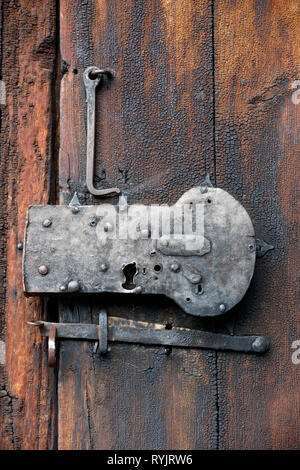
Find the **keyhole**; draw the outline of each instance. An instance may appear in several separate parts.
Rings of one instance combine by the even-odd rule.
[[[127,290],[133,290],[136,286],[136,284],[134,282],[134,276],[135,276],[137,272],[136,264],[135,262],[127,264],[123,268],[123,273],[125,277],[125,280],[123,284],[122,285],[123,288]]]
[[[198,284],[195,289],[195,294],[199,295],[203,294],[203,288],[202,284]]]

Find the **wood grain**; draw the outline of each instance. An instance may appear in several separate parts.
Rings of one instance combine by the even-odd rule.
[[[300,425],[298,384],[300,368],[291,361],[291,343],[299,338],[297,277],[299,218],[296,195],[299,190],[299,106],[291,101],[293,81],[300,78],[300,7],[298,1],[218,0],[155,0],[151,2],[127,0],[60,1],[60,40],[62,81],[56,74],[56,1],[7,0],[1,3],[0,39],[1,43],[0,79],[6,81],[6,106],[1,105],[0,266],[0,340],[6,344],[6,364],[0,364],[0,449],[7,449],[119,449],[297,449]],[[187,316],[168,299],[110,296],[66,301],[59,306],[61,321],[97,322],[98,309],[105,307],[110,315],[175,325],[232,331],[237,334],[267,334],[271,341],[271,351],[264,356],[173,349],[168,356],[163,348],[113,344],[106,357],[100,358],[90,342],[60,341],[58,397],[55,372],[47,369],[45,343],[37,332],[24,326],[27,319],[54,318],[56,309],[35,299],[25,299],[22,292],[21,271],[22,253],[16,247],[22,238],[27,205],[55,203],[55,118],[59,117],[55,106],[55,93],[60,84],[59,202],[67,205],[76,190],[82,203],[102,203],[88,193],[85,184],[85,94],[82,79],[83,70],[90,65],[111,68],[113,75],[97,93],[96,186],[103,188],[118,185],[131,203],[174,203],[186,189],[198,184],[208,171],[221,188],[228,190],[247,208],[259,237],[274,245],[275,249],[257,261],[254,279],[243,301],[221,320],[209,322]]]
[[[61,89],[60,164],[60,201],[67,204],[74,192],[78,192],[81,202],[102,203],[87,193],[85,186],[85,93],[81,75],[88,65],[111,68],[115,79],[106,82],[97,95],[96,183],[100,187],[118,186],[128,197],[128,203],[174,203],[186,189],[199,184],[208,171],[214,179],[212,26],[211,1],[183,1],[97,1],[85,2],[61,0],[61,50],[64,74]],[[215,448],[217,439],[215,365],[215,354],[204,351],[186,351],[174,348],[169,357],[162,348],[115,344],[105,360],[92,353],[92,344],[65,341],[61,343],[59,375],[59,449],[180,449]],[[117,314],[136,319],[176,324],[200,325],[199,319],[188,318],[167,299],[127,299],[112,296],[101,301],[111,315]],[[60,316],[62,321],[96,322],[100,301],[94,300],[61,305]]]
[[[40,1],[10,0],[2,3],[2,43],[1,52],[2,78],[6,84],[6,106],[2,106],[1,121],[1,171],[2,179],[0,187],[1,253],[1,266],[4,290],[1,296],[1,339],[6,345],[6,365],[0,365],[0,449],[44,449],[53,447],[55,436],[53,430],[55,391],[53,387],[53,375],[48,369],[43,345],[38,334],[27,327],[26,321],[40,318],[42,314],[42,305],[40,301],[24,298],[22,283],[22,251],[17,249],[18,242],[22,241],[27,207],[32,204],[49,202],[52,147],[52,85],[55,57],[55,22],[56,10],[54,0]]]
[[[299,413],[300,397],[297,391],[300,377],[300,368],[291,362],[291,345],[293,340],[300,338],[296,267],[299,263],[299,208],[296,201],[296,195],[299,190],[299,169],[300,107],[292,103],[292,82],[300,76],[299,51],[300,6],[298,1],[215,1],[215,82],[216,92],[217,184],[230,192],[244,204],[250,214],[259,237],[274,245],[275,249],[257,261],[256,272],[249,292],[233,314],[236,320],[235,334],[260,333],[268,335],[271,340],[271,351],[265,356],[261,357],[227,354],[218,354],[218,400],[220,431],[219,447],[223,449],[299,449],[300,417]]]

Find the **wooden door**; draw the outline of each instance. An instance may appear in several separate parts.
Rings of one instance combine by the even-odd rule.
[[[1,105],[1,170],[2,174],[0,214],[1,228],[1,317],[0,448],[11,449],[293,449],[299,448],[300,396],[297,388],[300,366],[292,363],[292,342],[300,338],[296,307],[298,247],[298,216],[296,196],[299,185],[299,107],[295,98],[295,81],[299,78],[300,6],[298,1],[216,0],[125,0],[77,0],[43,1],[8,0],[1,5],[1,79],[6,88],[6,100]],[[76,191],[82,204],[98,204],[102,201],[90,195],[85,186],[86,108],[82,72],[90,64],[113,70],[113,80],[107,80],[97,94],[96,184],[100,187],[118,186],[128,197],[128,203],[174,203],[184,191],[199,184],[208,172],[214,184],[228,191],[242,203],[252,218],[257,236],[276,247],[257,261],[254,278],[244,299],[228,314],[213,321],[201,320],[184,314],[174,303],[163,297],[150,299],[109,296],[81,298],[71,301],[26,299],[22,291],[21,271],[23,234],[26,209],[31,204],[68,204]],[[175,348],[166,351],[161,347],[115,344],[104,358],[94,354],[92,343],[61,340],[56,370],[47,369],[46,342],[24,324],[29,320],[43,318],[68,322],[96,322],[100,307],[105,307],[109,315],[237,334],[261,333],[270,337],[272,349],[263,356]]]

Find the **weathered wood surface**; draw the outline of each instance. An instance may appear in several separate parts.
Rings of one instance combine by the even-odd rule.
[[[6,106],[1,105],[1,155],[0,168],[1,174],[0,197],[1,243],[1,294],[0,298],[1,314],[1,340],[6,344],[6,364],[0,364],[0,449],[44,449],[53,447],[55,440],[52,424],[55,420],[55,392],[52,388],[53,374],[47,367],[44,345],[40,338],[39,333],[27,327],[25,322],[43,315],[42,304],[38,299],[24,299],[21,274],[22,252],[17,249],[17,243],[23,239],[26,209],[31,203],[48,203],[50,195],[50,173],[52,153],[52,97],[55,57],[55,34],[56,14],[55,1],[50,0],[44,1],[9,0],[1,3],[2,20],[1,25],[1,78],[6,84]]]
[[[55,42],[56,8],[54,0],[8,1],[1,3],[0,41],[1,45],[0,79],[6,81],[7,105],[1,106],[0,271],[0,340],[6,343],[6,365],[0,364],[0,449],[86,449],[167,448],[188,449],[299,449],[299,367],[291,362],[291,342],[300,337],[297,319],[297,281],[299,212],[296,205],[296,192],[299,187],[299,106],[291,102],[293,80],[300,79],[300,7],[298,1],[213,0],[98,1],[60,0],[60,40],[62,81],[55,73],[55,56],[58,52]],[[16,245],[23,238],[24,218],[27,206],[34,203],[55,203],[55,178],[54,119],[59,117],[55,104],[55,93],[61,83],[59,197],[61,203],[68,203],[76,190],[82,203],[100,203],[87,193],[85,186],[85,96],[82,78],[83,69],[92,64],[113,69],[114,79],[106,82],[97,95],[96,183],[99,187],[118,186],[128,195],[128,202],[173,203],[187,189],[196,184],[209,172],[217,185],[229,191],[245,205],[253,220],[258,235],[276,247],[258,262],[254,278],[247,296],[236,309],[216,324],[237,334],[258,333],[269,334],[272,350],[264,357],[174,349],[168,356],[162,348],[112,344],[112,351],[103,360],[94,354],[90,342],[61,341],[57,397],[55,386],[55,373],[47,368],[44,342],[36,331],[25,327],[25,321],[46,316],[39,300],[23,298],[21,279],[21,254]],[[167,299],[122,298],[111,296],[100,302],[95,297],[59,306],[61,321],[96,322],[98,309],[105,306],[110,314],[176,325],[215,327],[214,322],[208,323],[185,315]],[[54,310],[49,308],[48,319],[55,318]]]
[[[101,187],[118,186],[128,195],[128,202],[157,203],[174,203],[185,190],[199,183],[208,171],[214,178],[212,24],[211,1],[146,2],[142,1],[97,1],[85,2],[61,0],[61,53],[64,71],[61,88],[60,163],[60,194],[62,203],[67,203],[76,190],[82,202],[102,202],[90,197],[85,188],[85,158],[86,152],[85,95],[82,74],[86,66],[95,65],[112,69],[115,77],[99,91],[97,99],[97,138],[96,153],[98,162],[96,183]],[[58,446],[62,449],[145,449],[180,449],[215,448],[217,444],[216,373],[214,352],[175,350],[168,357],[161,348],[126,345],[113,345],[110,353],[103,360],[91,352],[94,345],[68,341],[61,342],[59,376],[59,411]],[[189,318],[165,298],[143,300],[136,297],[132,300],[111,297],[105,301],[109,314],[122,313],[130,318],[155,320],[174,324],[178,323],[199,324],[199,320]],[[60,318],[64,321],[97,321],[96,314],[100,306],[90,299],[89,304],[62,305]]]
[[[110,184],[128,191],[130,201],[173,201],[180,192],[196,182],[205,169],[213,172],[213,127],[216,133],[216,183],[234,194],[249,210],[259,235],[275,245],[275,250],[258,261],[255,278],[245,300],[220,324],[238,333],[267,333],[272,340],[272,350],[266,357],[257,357],[226,353],[216,355],[217,370],[206,362],[207,356],[198,352],[193,367],[193,375],[198,374],[197,399],[193,380],[186,382],[182,371],[192,363],[187,358],[178,369],[174,364],[186,354],[178,351],[164,364],[159,361],[150,369],[161,374],[150,388],[148,374],[140,376],[139,367],[152,350],[123,346],[113,348],[112,355],[100,364],[81,360],[79,369],[74,364],[74,345],[64,343],[61,366],[60,443],[61,447],[153,447],[296,448],[299,425],[297,383],[299,371],[291,362],[290,342],[297,338],[296,307],[296,192],[298,168],[297,152],[299,144],[298,108],[291,102],[291,84],[299,75],[298,47],[299,43],[299,7],[297,2],[214,2],[214,32],[212,41],[211,4],[187,2],[157,2],[143,11],[141,2],[119,6],[102,2],[74,9],[71,15],[68,1],[62,4],[62,56],[71,65],[63,86],[72,87],[72,94],[63,88],[62,105],[73,118],[68,117],[65,147],[73,158],[65,157],[63,139],[61,158],[61,181],[63,201],[77,188],[85,201],[87,197],[84,188],[84,114],[81,107],[84,95],[82,85],[73,86],[74,76],[70,71],[79,70],[78,80],[84,67],[91,64],[110,67],[116,71],[116,78],[99,96],[98,157],[102,164],[98,171],[100,185]],[[169,420],[167,410],[171,407],[175,417],[183,404],[195,400],[199,401],[193,411],[197,427],[191,427],[189,418]],[[68,388],[74,390],[78,407],[69,423],[64,425],[73,405],[65,398]],[[204,417],[212,428],[209,438],[198,413],[205,402],[211,409]],[[151,316],[155,310],[142,305],[129,307],[132,315]],[[82,305],[77,314],[87,321],[92,312]],[[183,395],[170,393],[170,386],[178,385],[179,376]],[[150,399],[140,402],[145,386],[150,392]],[[216,90],[215,121],[213,123],[213,86]],[[203,366],[207,372],[202,382],[199,372]],[[77,380],[80,369],[87,385]],[[169,316],[174,322],[173,309],[166,305]],[[211,396],[204,384],[210,384],[215,397]],[[212,59],[215,65],[213,84],[211,76]],[[81,415],[82,429],[74,428]],[[138,402],[137,410],[133,409],[132,399]],[[82,358],[82,351],[77,349],[77,359]],[[83,435],[89,435],[89,440],[80,440]]]
[[[257,234],[276,248],[257,261],[256,272],[248,294],[235,312],[236,324],[235,333],[265,333],[271,338],[271,351],[263,357],[257,357],[226,353],[218,355],[219,448],[224,449],[299,449],[300,419],[300,398],[299,391],[300,367],[291,362],[291,343],[300,338],[299,317],[298,284],[296,268],[299,264],[299,210],[296,199],[299,183],[300,106],[292,103],[292,85],[295,79],[300,78],[300,5],[298,1],[225,1],[215,1],[215,73],[216,101],[216,176],[218,186],[228,190],[246,206],[253,220]]]

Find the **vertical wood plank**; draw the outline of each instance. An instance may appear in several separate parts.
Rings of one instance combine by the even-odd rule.
[[[85,185],[85,93],[81,75],[88,65],[112,68],[115,79],[106,82],[97,95],[96,183],[100,187],[119,186],[128,197],[128,203],[173,203],[187,189],[199,183],[208,171],[214,179],[212,21],[210,1],[185,0],[144,2],[131,0],[124,2],[100,0],[88,2],[61,0],[61,50],[64,75],[61,88],[60,201],[67,204],[74,192],[78,192],[81,203],[102,203],[87,193]],[[59,374],[59,449],[180,449],[215,448],[217,439],[215,365],[215,355],[211,352],[175,350],[168,357],[161,348],[114,344],[110,353],[103,360],[93,353],[91,343],[65,341],[61,343]],[[112,297],[101,301],[110,314],[124,315],[131,318],[161,321],[165,323],[199,325],[201,321],[186,316],[168,300],[161,298],[149,302],[137,297],[133,300]],[[61,321],[96,321],[100,300],[92,300],[61,304]]]
[[[1,268],[4,282],[0,300],[1,312],[1,343],[5,344],[6,362],[0,365],[0,449],[41,449],[52,448],[55,438],[53,427],[55,393],[52,391],[53,375],[47,367],[43,343],[38,332],[30,330],[25,321],[42,318],[42,303],[35,299],[25,299],[22,284],[22,251],[17,249],[18,242],[22,241],[27,207],[32,204],[41,204],[49,202],[52,147],[52,85],[55,57],[55,40],[56,6],[53,0],[41,1],[9,0],[2,3],[2,16],[1,27],[2,39],[1,78],[6,83],[6,106],[1,105],[1,153],[0,170],[1,174],[0,197],[1,249]]]
[[[215,48],[217,167],[217,184],[230,192],[244,204],[251,215],[258,236],[275,246],[274,250],[258,260],[255,275],[248,294],[233,313],[236,320],[235,333],[260,333],[268,335],[271,340],[271,350],[267,355],[260,357],[228,354],[218,354],[218,401],[220,428],[219,447],[223,449],[299,449],[300,413],[300,399],[298,391],[300,368],[291,361],[291,342],[300,338],[296,267],[299,262],[298,238],[299,234],[299,208],[296,201],[296,195],[299,190],[299,171],[300,107],[291,101],[293,80],[300,78],[299,50],[300,6],[298,1],[267,1],[217,0],[215,4]]]

